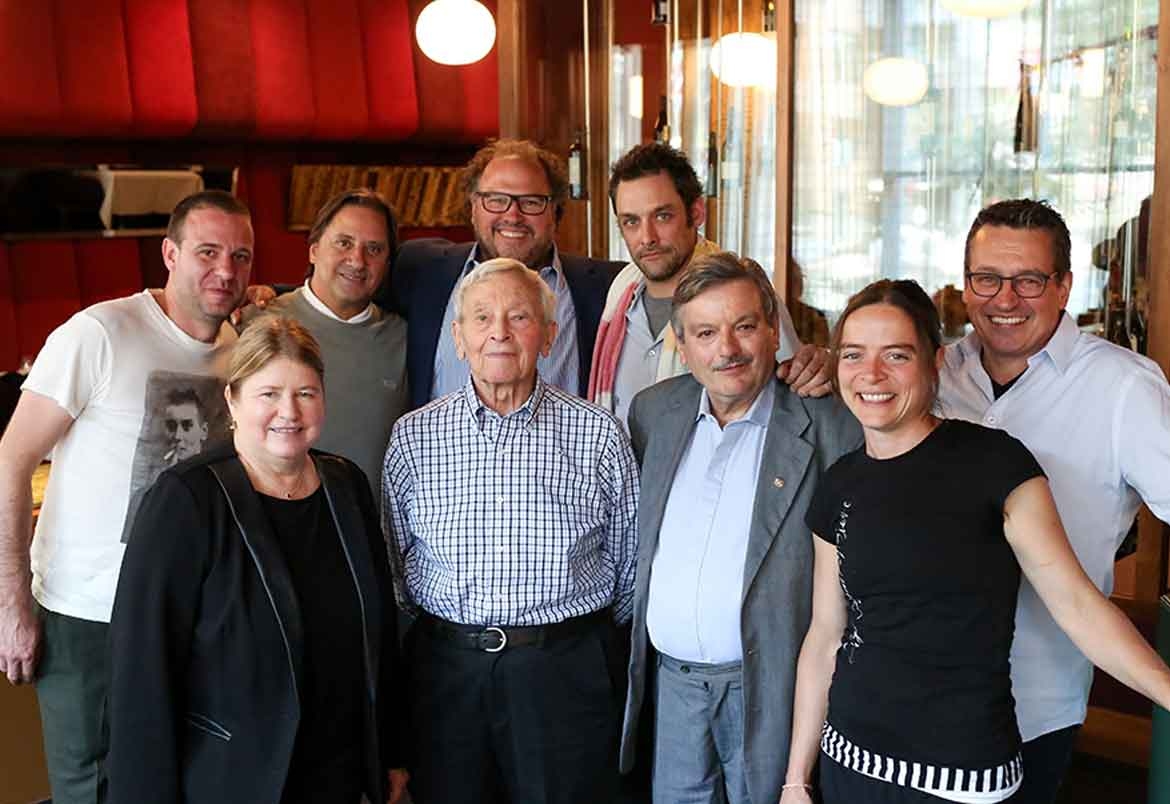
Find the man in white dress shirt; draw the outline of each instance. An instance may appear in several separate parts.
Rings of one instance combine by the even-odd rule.
[[[1170,521],[1170,389],[1157,363],[1079,330],[1065,310],[1071,287],[1070,235],[1061,215],[1042,202],[1024,199],[999,202],[981,211],[971,227],[966,244],[964,302],[975,332],[948,348],[941,374],[940,413],[1004,429],[1027,445],[1046,472],[1069,540],[1088,575],[1106,595],[1113,590],[1113,559],[1143,500],[1162,521]],[[1086,712],[1093,667],[1057,626],[1030,585],[1022,581],[1011,661],[1018,722],[1024,743],[1024,783],[1016,799],[1025,804],[1051,804],[1068,767],[1076,736]]]

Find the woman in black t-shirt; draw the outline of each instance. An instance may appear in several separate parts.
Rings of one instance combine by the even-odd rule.
[[[1010,679],[1009,657],[1021,568],[1073,642],[1106,671],[1165,706],[1170,700],[1170,672],[1128,621],[1088,580],[1069,546],[1043,472],[1025,446],[1004,432],[932,415],[942,353],[936,309],[916,282],[881,280],[851,298],[834,331],[835,387],[865,429],[865,448],[842,458],[823,476],[807,515],[816,549],[812,623],[800,654],[789,765],[781,803],[810,802],[810,779],[820,751],[820,784],[826,804],[1007,801],[1018,789],[1022,774]]]

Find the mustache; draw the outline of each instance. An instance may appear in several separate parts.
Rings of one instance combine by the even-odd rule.
[[[719,371],[749,365],[752,361],[751,356],[741,354],[731,356],[713,365],[711,370]]]

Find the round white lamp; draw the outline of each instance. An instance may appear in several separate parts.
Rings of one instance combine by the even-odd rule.
[[[1018,13],[1031,4],[1031,0],[942,0],[943,7],[959,15],[987,18],[997,18]]]
[[[481,3],[476,0],[433,0],[422,11],[417,20],[415,34],[419,46],[423,53],[434,62],[446,65],[467,65],[478,61],[489,53],[495,42],[496,26],[490,11]]]
[[[918,103],[926,94],[929,84],[926,66],[922,63],[912,59],[900,58],[884,58],[871,63],[866,68],[863,75],[863,88],[866,95],[880,105],[900,107]]]
[[[710,55],[710,67],[717,80],[730,87],[760,87],[775,86],[777,67],[777,46],[774,38],[759,33],[737,32],[724,35],[713,46]]]

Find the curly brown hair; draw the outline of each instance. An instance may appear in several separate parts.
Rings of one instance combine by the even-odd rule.
[[[476,153],[459,174],[459,187],[464,198],[464,210],[469,220],[473,194],[478,190],[479,181],[490,162],[497,158],[515,157],[527,160],[538,165],[543,169],[550,188],[549,192],[554,208],[557,222],[561,220],[568,195],[569,185],[567,170],[563,161],[559,156],[541,147],[533,141],[521,139],[498,139],[490,142]]]

